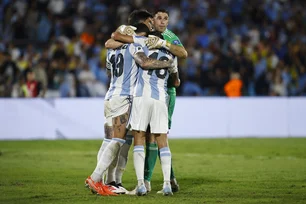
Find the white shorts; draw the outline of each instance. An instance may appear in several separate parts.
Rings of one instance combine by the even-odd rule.
[[[130,96],[116,96],[110,99],[110,101],[111,113],[113,118],[119,116],[128,112],[129,111],[130,111],[132,104],[132,99],[134,99]]]
[[[167,105],[166,103],[152,98],[146,97],[135,97],[133,100],[131,119],[131,122],[132,130],[145,131],[147,130],[148,125],[150,125],[151,131],[151,133],[160,134],[158,133],[166,134],[168,131],[168,112]]]
[[[104,112],[105,124],[108,126],[112,126],[112,116],[110,104],[109,100],[104,100]]]

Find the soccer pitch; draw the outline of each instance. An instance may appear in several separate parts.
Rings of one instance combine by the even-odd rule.
[[[208,139],[170,140],[170,146],[173,157],[173,164],[176,176],[180,186],[180,191],[170,198],[155,194],[162,186],[162,173],[158,160],[152,180],[152,192],[146,196],[140,197],[125,195],[113,197],[104,197],[91,194],[89,190],[84,187],[84,181],[93,170],[96,164],[96,154],[102,142],[97,140],[73,141],[62,140],[52,141],[0,141],[0,203],[104,203],[176,203],[262,203],[306,203],[306,138],[289,138],[285,139]],[[132,151],[130,151],[130,159],[122,182],[128,190],[133,189],[137,183],[133,165]]]

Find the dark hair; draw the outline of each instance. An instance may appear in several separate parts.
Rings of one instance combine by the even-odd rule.
[[[162,8],[155,10],[154,15],[154,16],[159,12],[163,13],[167,13],[169,17],[169,11],[165,9],[160,9]]]
[[[161,32],[157,31],[152,31],[154,32],[151,32],[148,34],[156,36],[162,39],[164,39],[164,38]]]
[[[150,32],[150,31],[148,27],[148,26],[143,23],[138,23],[140,24],[136,24],[135,27],[137,28],[136,33],[138,33],[145,32],[147,36]]]
[[[153,18],[153,15],[149,12],[146,10],[135,10],[131,13],[130,14],[128,18],[128,24],[131,25],[135,26],[136,25],[143,22],[144,21],[148,18]]]

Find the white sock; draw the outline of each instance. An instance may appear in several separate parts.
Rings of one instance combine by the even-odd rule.
[[[169,147],[164,147],[160,149],[160,158],[161,164],[164,180],[164,185],[169,183],[170,185],[170,180],[171,164],[171,153]]]
[[[124,144],[125,140],[117,138],[113,138],[109,144],[107,146],[103,152],[99,161],[92,175],[92,179],[96,182],[100,180],[96,180],[93,178],[96,178],[95,175],[99,175],[101,179],[102,177],[113,161],[118,154],[119,151],[121,146]]]
[[[126,141],[121,148],[118,159],[118,163],[117,164],[115,176],[116,178],[116,182],[117,184],[122,183],[122,177],[126,167],[128,159],[128,154],[130,147],[132,143],[132,138],[134,138],[130,135],[127,135],[126,137]]]
[[[107,172],[106,183],[108,184],[114,181],[115,181],[115,176],[116,168],[118,161],[118,159],[119,155],[120,149],[117,155],[114,159],[112,163],[110,165]],[[122,148],[121,146],[120,150],[121,148]]]
[[[100,158],[101,160],[101,156],[103,152],[107,146],[111,141],[111,139],[108,139],[104,138],[100,148],[97,155],[97,163],[98,165]],[[98,180],[100,181],[101,179],[99,175],[100,174],[97,174],[92,177],[95,177],[91,179]],[[102,181],[104,184],[104,175],[102,175]]]
[[[133,154],[134,160],[134,167],[135,169],[138,182],[138,186],[144,184],[144,165],[145,159],[144,146],[140,145],[136,146],[134,146]]]
[[[97,157],[97,163],[98,163],[100,159],[103,152],[109,143],[110,143],[111,139],[107,139],[105,137],[98,152]]]

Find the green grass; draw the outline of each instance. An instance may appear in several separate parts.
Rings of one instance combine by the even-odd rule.
[[[152,191],[149,195],[142,197],[123,195],[115,197],[103,197],[91,194],[84,186],[84,180],[93,170],[96,164],[96,154],[102,141],[67,141],[63,140],[55,141],[0,141],[0,203],[103,203],[159,203],[206,203],[306,203],[306,138],[290,138],[288,139],[219,139],[185,140],[170,140],[171,149],[176,176],[181,188],[180,192],[171,197],[164,197],[155,193],[161,189],[162,175],[159,162],[156,166],[152,181]],[[133,166],[132,153],[130,158],[126,172],[123,179],[125,186],[129,189],[133,189],[136,184],[136,178]]]

